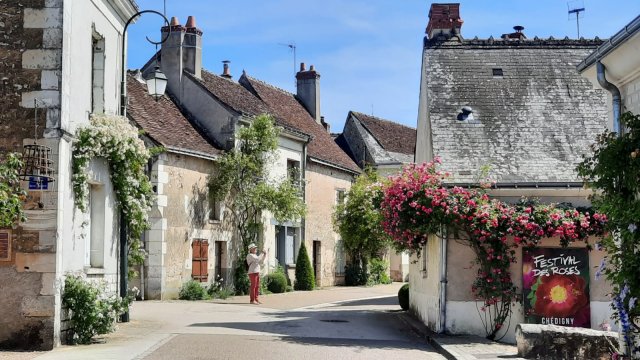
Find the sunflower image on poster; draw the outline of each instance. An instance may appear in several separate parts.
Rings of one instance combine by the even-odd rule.
[[[590,328],[589,272],[588,255],[587,249],[549,248],[535,248],[533,249],[523,249],[523,288],[525,320],[530,323]]]

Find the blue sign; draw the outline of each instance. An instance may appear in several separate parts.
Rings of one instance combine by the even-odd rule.
[[[30,178],[29,176],[29,190],[47,190],[48,188],[48,182],[49,182],[48,178],[44,178],[36,177],[31,176]]]

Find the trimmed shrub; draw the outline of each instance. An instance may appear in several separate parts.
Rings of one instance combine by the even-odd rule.
[[[294,290],[301,290],[306,291],[315,289],[315,277],[307,251],[304,243],[302,243],[299,252],[296,263],[295,275],[295,279]]]
[[[201,283],[194,280],[190,280],[183,284],[179,292],[179,300],[201,300],[208,299],[208,295],[206,290],[201,284]]]
[[[287,285],[287,281],[286,276],[282,273],[275,272],[275,273],[268,274],[265,278],[266,278],[267,289],[273,293],[282,293],[286,292]]]
[[[382,259],[372,258],[370,261],[370,272],[368,282],[369,285],[384,284],[388,284],[393,283],[389,276],[387,272],[388,268],[388,263]]]
[[[366,271],[358,264],[348,264],[345,268],[345,286],[361,286],[367,284],[368,278]]]
[[[409,309],[409,298],[410,294],[409,289],[409,284],[405,284],[399,289],[398,293],[398,297],[399,303],[402,309],[406,311]]]

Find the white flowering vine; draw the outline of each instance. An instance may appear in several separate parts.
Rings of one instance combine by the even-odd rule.
[[[88,126],[79,128],[76,134],[76,140],[73,147],[73,186],[75,198],[75,204],[80,210],[85,211],[89,192],[87,167],[93,158],[105,158],[108,164],[110,172],[110,178],[115,192],[118,208],[122,211],[128,232],[129,258],[132,264],[141,264],[144,260],[145,254],[141,246],[140,239],[144,230],[148,228],[148,215],[154,194],[151,184],[145,170],[150,157],[161,150],[156,148],[148,149],[140,138],[138,129],[129,123],[126,118],[120,116],[102,115],[93,115]]]

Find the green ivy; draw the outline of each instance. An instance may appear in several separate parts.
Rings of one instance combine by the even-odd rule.
[[[592,148],[593,153],[585,157],[584,161],[578,166],[577,171],[594,191],[592,198],[593,205],[601,212],[607,214],[609,220],[607,226],[608,234],[601,243],[607,255],[598,270],[598,274],[603,273],[613,285],[614,315],[621,324],[627,347],[635,358],[640,358],[640,307],[637,303],[640,293],[640,211],[640,116],[627,112],[620,117],[625,130],[623,134],[608,131],[599,136]]]
[[[77,139],[74,143],[72,168],[73,172],[73,187],[75,198],[75,204],[80,210],[85,211],[89,192],[87,168],[91,160],[97,158],[105,158],[109,166],[111,180],[119,209],[122,211],[127,228],[129,249],[129,260],[132,265],[142,264],[146,255],[141,246],[141,236],[148,227],[148,214],[154,198],[152,186],[146,173],[147,164],[150,157],[164,150],[160,148],[147,149],[144,143],[139,137],[139,132],[125,117],[105,115],[93,115],[89,126],[78,128],[76,135]]]
[[[18,155],[14,153],[8,153],[4,162],[0,163],[0,228],[7,228],[11,227],[17,223],[27,221],[24,213],[22,204],[26,197],[26,192],[20,186],[19,175],[19,171],[22,166],[22,161]]]

